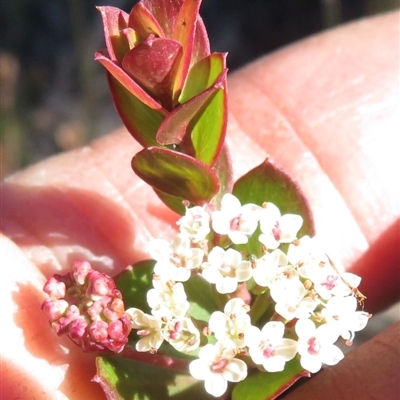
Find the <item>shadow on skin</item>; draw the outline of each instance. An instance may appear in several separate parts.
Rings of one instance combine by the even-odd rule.
[[[12,293],[13,300],[18,307],[18,311],[14,315],[15,324],[22,330],[24,338],[24,348],[35,357],[44,360],[54,367],[66,366],[66,371],[59,389],[68,398],[74,398],[76,386],[82,389],[80,382],[85,380],[92,396],[95,392],[96,383],[90,383],[96,372],[94,359],[96,354],[90,353],[85,354],[66,336],[58,337],[50,327],[45,314],[40,308],[44,297],[43,293],[31,284],[18,284],[18,290]],[[43,390],[23,369],[8,362],[5,367],[8,371],[15,370],[15,374],[7,373],[6,385],[12,387],[24,385],[24,382],[29,382],[25,387],[30,399],[43,399]],[[98,399],[103,398],[102,391],[98,385]],[[4,386],[4,393],[8,392]]]

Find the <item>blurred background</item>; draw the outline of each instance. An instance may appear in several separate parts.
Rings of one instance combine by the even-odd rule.
[[[137,0],[7,0],[0,4],[0,173],[2,178],[16,170],[51,155],[81,146],[94,138],[105,134],[121,125],[111,100],[103,68],[93,60],[95,51],[104,47],[102,23],[96,5],[113,5],[129,12]],[[367,16],[389,11],[400,7],[400,0],[203,0],[201,14],[208,30],[213,51],[229,52],[228,65],[231,71],[260,56],[292,42],[339,24]],[[399,304],[377,318],[357,337],[360,342],[372,336],[399,318]]]
[[[137,0],[11,0],[0,3],[0,147],[1,177],[7,176],[15,170],[53,154],[81,146],[95,137],[102,135],[119,126],[120,122],[110,98],[103,68],[93,60],[94,51],[104,47],[103,32],[99,13],[95,10],[95,5],[113,5],[129,12]],[[341,23],[366,16],[388,11],[400,6],[399,0],[203,0],[201,12],[210,36],[213,51],[229,51],[228,65],[231,71],[256,58],[294,41]]]

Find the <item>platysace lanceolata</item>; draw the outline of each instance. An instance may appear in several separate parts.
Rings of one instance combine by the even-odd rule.
[[[365,298],[358,289],[360,278],[345,271],[328,256],[315,237],[311,211],[303,194],[295,182],[268,159],[233,184],[230,158],[225,141],[228,109],[227,102],[225,53],[211,53],[204,25],[199,14],[200,0],[141,0],[129,14],[114,7],[99,7],[104,27],[106,50],[96,53],[96,59],[105,67],[116,108],[129,132],[144,148],[132,158],[132,167],[135,173],[152,187],[159,198],[178,214],[175,236],[155,238],[149,242],[148,253],[152,259],[137,263],[114,278],[93,270],[88,261],[76,261],[71,273],[51,277],[43,288],[49,297],[42,305],[56,334],[69,336],[83,350],[100,352],[96,361],[97,373],[93,380],[100,383],[108,399],[123,398],[206,398],[210,396],[240,399],[240,393],[271,399],[301,377],[319,371],[323,365],[334,365],[344,357],[336,342],[340,338],[350,345],[357,332],[365,327],[371,315],[356,308]],[[255,382],[269,382],[257,388]]]

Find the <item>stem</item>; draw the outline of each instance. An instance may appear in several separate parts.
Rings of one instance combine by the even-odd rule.
[[[214,172],[217,174],[219,180],[220,186],[219,191],[214,198],[216,209],[220,209],[220,203],[222,198],[225,193],[231,193],[233,186],[233,173],[231,160],[229,151],[228,147],[225,142],[222,147],[221,151],[215,164],[213,167]]]
[[[271,292],[267,291],[262,294],[258,295],[251,308],[249,314],[251,318],[252,324],[256,324],[256,323],[266,311],[271,304],[271,298],[270,293]]]
[[[148,352],[139,352],[132,347],[127,344],[124,349],[118,356],[124,359],[128,360],[132,360],[143,363],[153,365],[164,368],[172,369],[177,371],[188,372],[188,366],[191,360],[189,359],[179,358],[161,354],[160,353],[152,354]]]

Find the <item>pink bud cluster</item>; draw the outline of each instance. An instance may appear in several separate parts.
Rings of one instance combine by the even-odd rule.
[[[121,352],[128,341],[128,336],[131,330],[131,324],[126,315],[121,293],[117,288],[112,278],[103,273],[93,270],[89,262],[78,260],[74,262],[73,270],[65,275],[56,274],[47,281],[43,289],[50,297],[44,301],[42,308],[48,316],[51,326],[58,335],[68,335],[71,340],[87,351],[110,350],[117,353]]]

